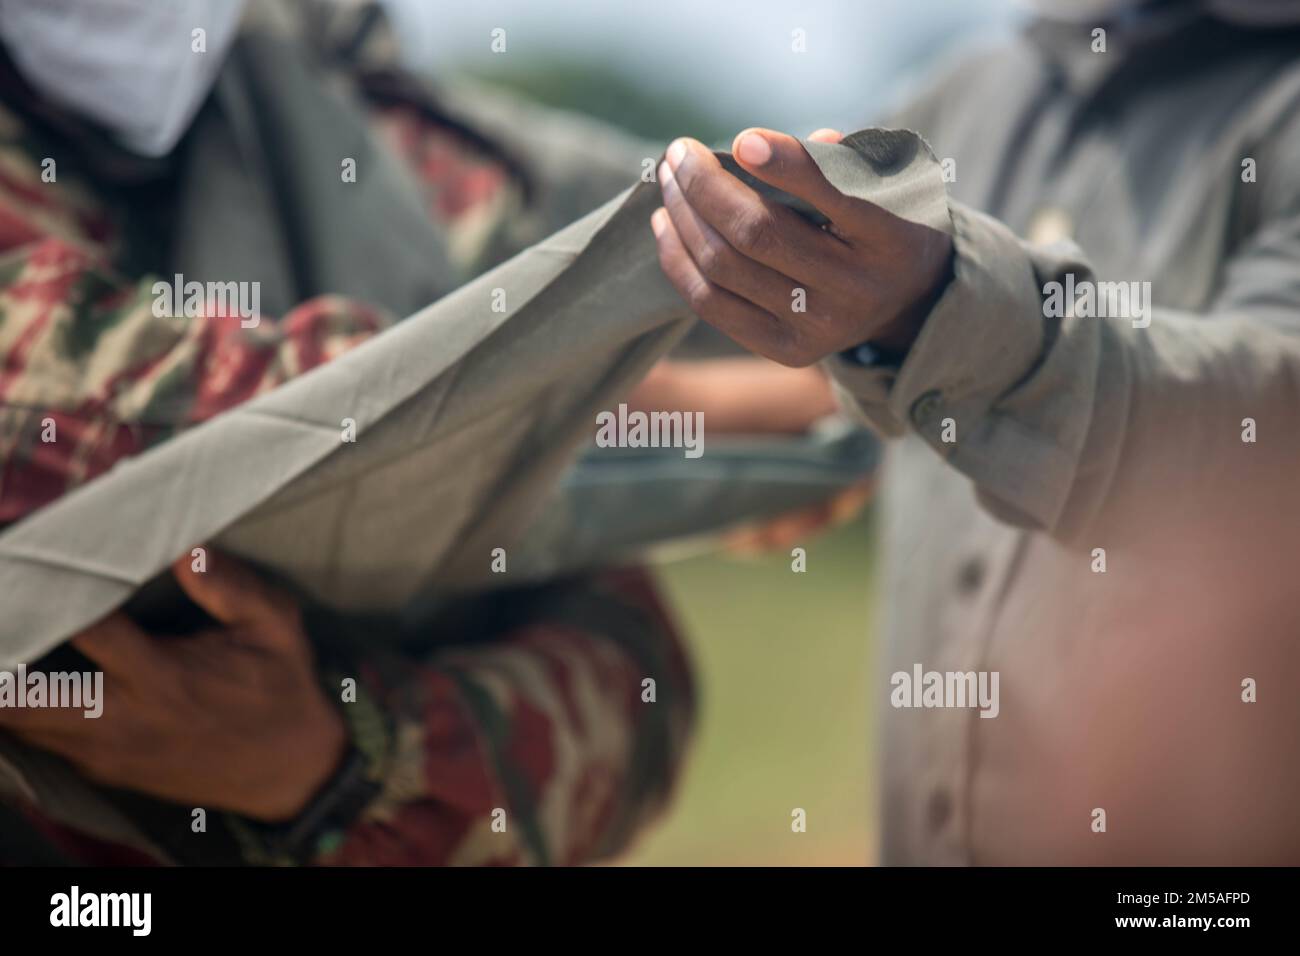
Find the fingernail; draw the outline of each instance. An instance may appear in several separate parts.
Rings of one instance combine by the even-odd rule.
[[[686,144],[680,139],[674,141],[668,148],[666,152],[666,158],[669,166],[674,170],[680,165],[686,154]]]
[[[666,162],[661,162],[658,168],[658,176],[661,187],[665,187],[673,181],[673,174],[672,170]]]
[[[772,152],[770,145],[765,139],[757,134],[750,133],[743,136],[738,143],[736,152],[737,158],[750,165],[759,166],[764,164],[771,158]]]
[[[653,233],[657,239],[663,233],[665,226],[666,211],[662,206],[652,214],[650,222]]]

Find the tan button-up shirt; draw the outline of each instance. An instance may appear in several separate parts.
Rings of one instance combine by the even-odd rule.
[[[956,175],[948,188],[955,235],[955,278],[901,365],[861,366],[839,356],[828,363],[841,388],[876,427],[894,437],[883,496],[887,568],[881,661],[876,680],[883,717],[883,857],[887,863],[1296,863],[1300,856],[1300,173],[1300,32],[1239,30],[1190,18],[1126,36],[1111,30],[1106,53],[1092,53],[1091,27],[1035,27],[1013,45],[961,63],[893,121],[923,133]],[[894,707],[890,677],[918,664],[927,671],[999,673],[997,717],[983,719],[973,707]],[[1064,317],[1050,305],[1050,282],[1125,282],[1136,297],[1105,315],[1082,303]]]

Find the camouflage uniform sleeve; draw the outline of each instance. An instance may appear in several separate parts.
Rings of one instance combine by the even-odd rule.
[[[509,614],[468,612],[466,634],[420,660],[366,654],[357,677],[384,713],[390,749],[381,772],[381,793],[346,830],[326,840],[315,862],[325,865],[570,865],[601,859],[627,847],[633,835],[665,806],[680,767],[695,708],[690,671],[678,640],[643,571],[626,570],[539,589],[509,600]]]
[[[114,277],[87,252],[52,237],[0,256],[0,525],[12,522],[102,473],[120,459],[138,453],[186,428],[273,387],[364,339],[388,323],[378,311],[342,298],[323,297],[301,304],[278,321],[243,329],[240,318],[213,312],[185,318],[155,314],[151,277],[129,284]]]

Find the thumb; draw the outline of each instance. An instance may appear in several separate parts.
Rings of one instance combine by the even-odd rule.
[[[889,214],[873,204],[844,194],[829,181],[800,141],[789,135],[759,128],[752,128],[739,133],[733,144],[733,154],[738,163],[754,176],[774,187],[806,201],[828,218],[835,226],[835,234],[842,238],[875,233]],[[821,142],[837,142],[841,137],[834,130],[820,130],[812,137]]]
[[[795,137],[765,129],[751,128],[740,133],[733,143],[732,152],[738,163],[754,176],[775,187],[806,201],[832,220],[838,219],[847,206],[847,198],[827,180],[804,146]]]
[[[107,673],[129,682],[142,681],[146,683],[155,676],[158,654],[154,640],[123,614],[115,613],[92,625],[71,638],[70,643]]]
[[[227,555],[208,549],[206,562],[202,570],[196,570],[188,554],[174,562],[172,569],[178,584],[188,597],[219,622],[230,627],[239,626],[241,633],[257,637],[258,643],[285,647],[297,642],[296,608],[287,597],[281,595],[247,565]]]

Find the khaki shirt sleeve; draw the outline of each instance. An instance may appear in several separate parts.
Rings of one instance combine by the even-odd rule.
[[[860,366],[839,355],[825,363],[843,394],[881,431],[894,437],[913,431],[950,465],[971,478],[983,506],[1003,520],[1074,542],[1132,538],[1138,528],[1150,539],[1189,520],[1212,524],[1228,535],[1244,521],[1265,521],[1285,505],[1300,462],[1300,430],[1294,425],[1300,394],[1300,179],[1286,171],[1270,185],[1259,224],[1226,261],[1203,265],[1222,277],[1217,294],[1204,313],[1152,307],[1149,325],[1126,318],[1045,316],[1044,285],[1072,273],[1076,283],[1094,279],[1083,252],[1070,243],[1043,247],[1024,242],[998,221],[952,202],[956,276],[927,319],[911,350],[896,368]],[[1243,440],[1248,418],[1256,424],[1257,441]]]

